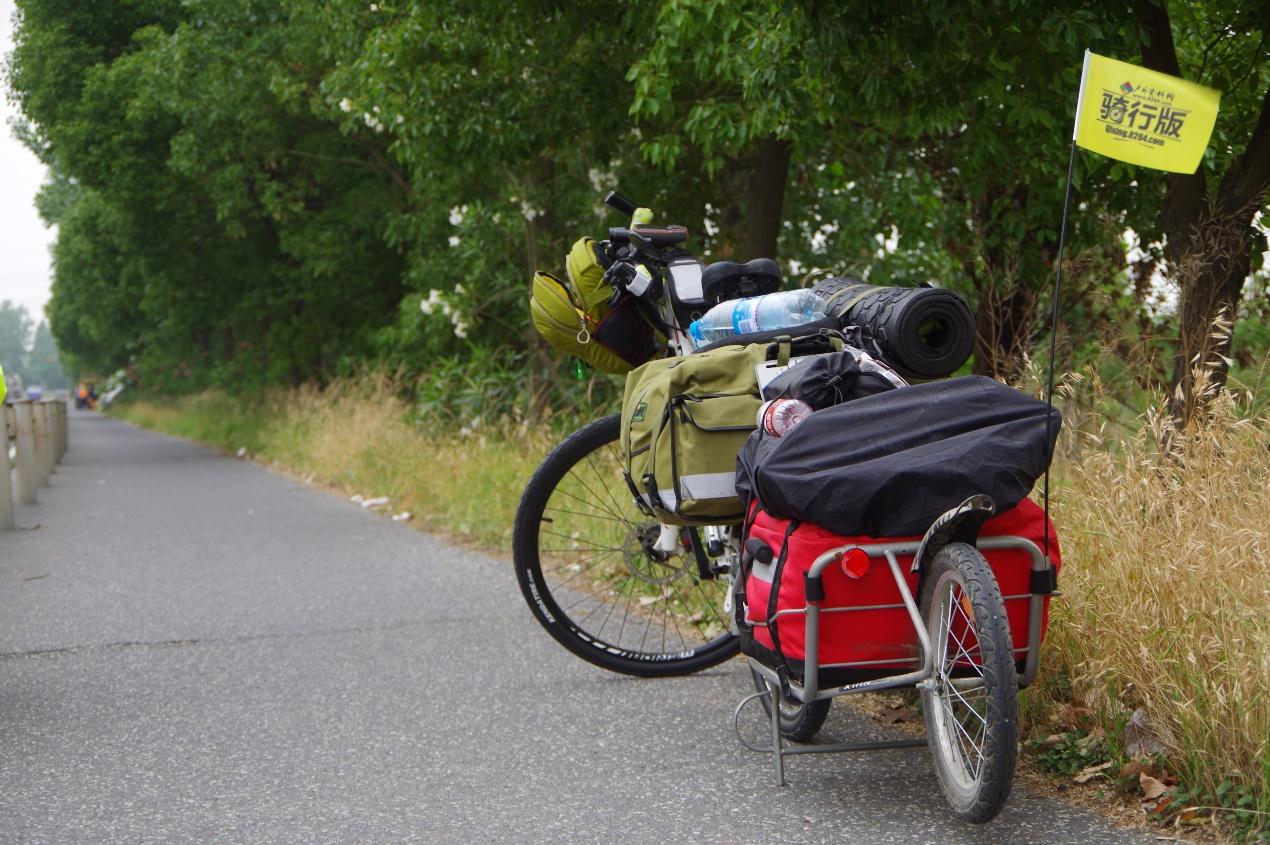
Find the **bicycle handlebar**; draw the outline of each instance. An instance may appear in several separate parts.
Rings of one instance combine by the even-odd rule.
[[[639,207],[634,201],[615,190],[609,192],[604,198],[604,202],[628,218],[632,216]]]

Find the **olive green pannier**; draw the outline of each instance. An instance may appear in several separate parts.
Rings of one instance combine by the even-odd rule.
[[[627,481],[638,502],[662,523],[677,525],[724,524],[741,520],[744,511],[734,488],[737,451],[756,426],[756,415],[761,402],[755,367],[765,361],[770,344],[725,347],[681,357],[652,361],[629,373],[623,400],[621,435]],[[782,353],[788,357],[788,345],[781,345]]]

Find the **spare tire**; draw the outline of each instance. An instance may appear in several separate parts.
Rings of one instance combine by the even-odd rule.
[[[827,313],[837,319],[841,327],[859,326],[871,350],[904,376],[911,379],[934,379],[950,376],[966,362],[973,350],[975,334],[974,317],[964,299],[952,291],[928,286],[908,287],[887,287],[870,285],[851,277],[834,277],[818,283],[813,289],[828,302]]]

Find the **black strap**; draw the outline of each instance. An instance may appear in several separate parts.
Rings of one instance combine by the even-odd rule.
[[[804,573],[804,587],[805,599],[807,604],[815,604],[821,602],[825,599],[826,595],[823,583],[823,579],[821,575],[814,576],[809,572]]]
[[[766,616],[769,626],[769,631],[773,644],[773,648],[776,653],[782,654],[779,640],[778,627],[775,620],[775,615],[778,609],[778,601],[784,568],[787,561],[789,549],[789,537],[800,525],[799,520],[790,520],[789,525],[784,534],[779,555],[772,573],[772,588],[770,593]]]
[[[1030,575],[1030,592],[1035,595],[1052,595],[1057,588],[1057,572],[1052,566],[1044,570],[1031,570]]]

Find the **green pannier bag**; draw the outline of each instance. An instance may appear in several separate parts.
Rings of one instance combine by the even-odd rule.
[[[761,402],[755,367],[765,361],[770,344],[753,344],[745,346],[729,346],[681,357],[652,361],[629,373],[623,399],[620,442],[625,456],[627,481],[638,502],[662,523],[675,525],[724,524],[740,521],[744,510],[735,490],[735,470],[738,450],[756,426],[756,415]],[[788,356],[788,345],[783,345],[782,354]]]
[[[580,358],[603,372],[619,374],[627,372],[649,360],[665,342],[664,336],[653,327],[636,298],[625,292],[618,294],[604,280],[604,268],[594,240],[583,237],[575,243],[566,258],[567,282],[549,273],[537,272],[533,279],[530,301],[531,321],[540,334],[554,349]]]

